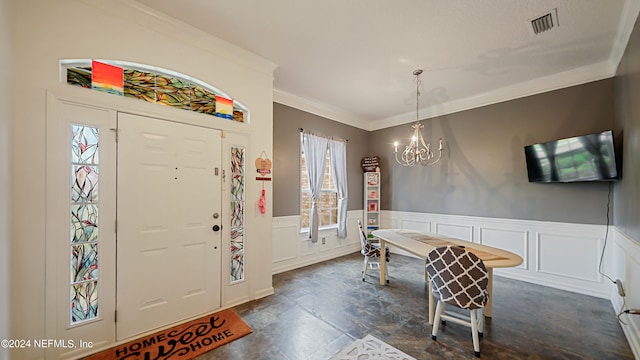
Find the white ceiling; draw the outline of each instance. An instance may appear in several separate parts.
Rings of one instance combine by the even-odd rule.
[[[397,0],[235,0],[136,0],[140,3],[260,56],[278,65],[274,74],[274,101],[289,105],[367,130],[374,130],[415,120],[416,97],[413,70],[423,69],[419,117],[426,118],[613,76],[638,14],[640,0]],[[560,26],[538,35],[531,35],[529,20],[542,15],[556,7]]]

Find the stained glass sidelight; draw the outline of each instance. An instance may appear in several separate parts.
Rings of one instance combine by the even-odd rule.
[[[71,243],[88,242],[96,242],[98,239],[99,230],[97,222],[98,216],[98,209],[97,205],[92,204],[90,205],[71,205]]]
[[[78,125],[72,125],[72,162],[78,164],[86,164],[90,165],[97,164],[99,163],[97,147],[98,149],[98,128]]]
[[[98,279],[97,252],[97,243],[91,243],[89,244],[75,245],[71,247],[72,251],[71,256],[71,282],[81,282],[87,280]]]
[[[244,259],[244,243],[243,228],[236,228],[231,230],[231,247],[230,251],[231,259],[231,265],[230,269],[231,271],[230,277],[231,281],[235,281],[243,279],[244,277],[243,271],[244,269],[243,263]]]
[[[96,127],[73,124],[71,130],[70,199],[70,312],[70,323],[75,324],[97,318],[99,314],[99,299],[98,295],[99,283],[98,268],[99,216],[99,129]]]
[[[244,211],[243,207],[244,207],[243,201],[239,200],[234,200],[231,205],[232,206],[231,219],[231,226],[234,228],[243,228],[243,220]]]
[[[84,321],[96,318],[98,317],[98,281],[90,281],[75,284],[71,286],[71,290],[70,294],[71,298],[71,323],[74,324]]]
[[[230,281],[233,282],[244,279],[244,211],[245,201],[244,197],[245,163],[245,149],[242,147],[231,147],[231,226],[230,232],[231,236],[230,251]]]
[[[98,169],[96,166],[78,165],[73,166],[72,183],[72,202],[98,202]]]

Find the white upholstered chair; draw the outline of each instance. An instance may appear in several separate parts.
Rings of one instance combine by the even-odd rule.
[[[488,289],[488,273],[484,264],[475,254],[467,251],[462,246],[444,246],[436,248],[429,252],[426,261],[426,268],[432,287],[432,292],[437,300],[437,304],[432,332],[432,339],[436,340],[437,335],[441,321],[445,320],[471,327],[474,352],[476,357],[480,357],[479,338],[484,328],[484,315],[483,310],[489,298]],[[469,318],[465,318],[458,314],[445,311],[447,304],[469,310]]]

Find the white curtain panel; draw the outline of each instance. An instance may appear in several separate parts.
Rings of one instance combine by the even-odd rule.
[[[331,164],[331,169],[333,181],[337,189],[338,203],[338,222],[338,238],[346,238],[347,234],[347,196],[348,198],[347,175],[346,146],[346,141],[338,140],[330,140],[329,144]]]
[[[325,165],[326,153],[328,146],[329,139],[311,134],[307,133],[303,133],[303,150],[304,150],[312,200],[311,212],[308,238],[313,242],[317,242],[318,236],[319,219],[317,207],[317,203],[321,190],[323,181]]]

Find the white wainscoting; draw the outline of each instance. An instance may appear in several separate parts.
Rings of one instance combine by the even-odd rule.
[[[514,268],[494,269],[495,274],[506,277],[607,299],[611,299],[612,285],[598,270],[605,236],[606,227],[602,225],[579,224],[434,214],[392,211],[381,211],[381,224],[383,228],[402,228],[433,232],[473,242],[499,247],[520,255],[524,261],[520,266]],[[359,250],[360,246],[357,231],[357,219],[362,218],[362,211],[349,211],[348,216],[348,238],[338,240],[335,230],[320,231],[317,244],[306,240],[306,233],[299,232],[299,216],[273,217],[273,273],[279,273],[348,254]],[[611,270],[610,261],[604,261],[603,270],[605,274]],[[612,259],[612,246],[607,246],[605,259]],[[325,244],[321,244],[324,237]]]
[[[622,280],[624,289],[626,295],[624,299],[618,295],[617,287],[612,286],[611,301],[616,312],[620,311],[626,301],[626,308],[640,309],[640,239],[632,239],[619,230],[615,229],[614,233],[613,260],[612,274],[616,275],[612,278]],[[621,324],[636,359],[640,359],[640,315],[622,315],[621,318],[625,324]]]
[[[347,239],[338,239],[336,229],[320,230],[317,243],[313,243],[307,239],[307,233],[300,233],[300,216],[274,217],[272,221],[273,227],[273,248],[272,252],[273,268],[273,274],[280,273],[349,254],[360,250],[360,242],[358,233],[357,220],[362,218],[363,210],[349,211],[347,215]]]
[[[402,228],[427,231],[500,248],[516,253],[523,258],[523,263],[516,268],[495,269],[494,274],[583,294],[609,299],[611,294],[611,285],[598,271],[600,257],[604,242],[606,227],[601,225],[577,224],[477,217],[394,211],[381,211],[381,224],[383,228]],[[610,247],[606,249],[605,259],[609,258],[611,251]]]

